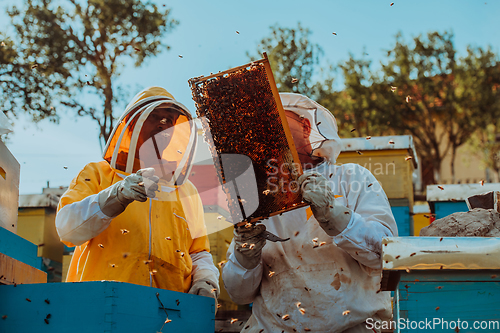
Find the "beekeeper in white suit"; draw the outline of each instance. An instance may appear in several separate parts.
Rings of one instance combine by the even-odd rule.
[[[372,323],[376,320],[389,320],[391,316],[390,292],[380,292],[381,266],[381,241],[383,237],[397,236],[397,227],[387,198],[379,183],[368,170],[357,164],[334,165],[342,148],[335,119],[329,111],[314,101],[302,95],[291,93],[280,93],[281,98],[304,171],[299,181],[304,201],[310,203],[310,207],[301,208],[261,221],[267,230],[283,238],[291,238],[285,242],[272,243],[265,240],[262,227],[243,233],[235,229],[234,237],[227,254],[228,262],[224,265],[222,274],[225,287],[233,301],[240,304],[253,303],[251,317],[242,327],[242,332],[361,332],[379,332]],[[250,250],[248,244],[256,244]]]

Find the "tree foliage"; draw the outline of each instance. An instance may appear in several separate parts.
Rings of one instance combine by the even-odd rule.
[[[35,121],[47,117],[58,118],[54,108],[62,106],[81,116],[91,116],[100,126],[100,138],[106,141],[114,127],[113,108],[121,90],[114,84],[123,66],[131,61],[136,66],[140,66],[146,58],[156,55],[168,46],[162,44],[162,38],[176,26],[177,22],[170,18],[170,9],[160,9],[153,2],[136,0],[90,0],[86,1],[64,0],[57,4],[49,0],[27,0],[22,10],[12,6],[8,11],[16,32],[12,52],[17,53],[15,58],[2,64],[2,72],[7,74],[8,82],[2,81],[2,94],[7,95],[15,91],[18,98],[10,109],[14,114],[20,111],[31,112]],[[91,108],[86,101],[90,95],[98,96],[102,103],[102,107]]]
[[[460,75],[460,84],[457,88],[463,100],[463,106],[471,109],[475,109],[475,113],[483,115],[481,122],[485,124],[473,134],[469,143],[471,149],[471,153],[477,156],[485,168],[493,170],[497,176],[497,181],[500,181],[500,63],[495,61],[496,57],[490,50],[486,51],[469,48],[467,56],[463,59],[463,69]],[[472,91],[469,87],[475,87]]]
[[[377,73],[370,68],[371,61],[364,59],[357,59],[351,54],[347,61],[339,63],[338,67],[341,71],[344,88],[343,90],[324,97],[321,103],[326,106],[337,116],[342,116],[338,123],[339,129],[339,134],[343,137],[381,135],[388,132],[389,128],[388,117],[382,112],[378,112],[380,89],[385,89],[385,86],[381,84]]]
[[[330,72],[329,79],[323,81],[312,75],[319,63],[315,49],[322,50],[319,46],[296,41],[309,38],[310,31],[299,26],[298,30],[273,27],[270,36],[262,40],[260,47],[269,53],[278,88],[283,91],[293,91],[308,95],[329,109],[337,117],[341,137],[355,136],[396,135],[409,134],[413,136],[418,155],[422,161],[424,184],[441,182],[442,162],[447,154],[451,154],[451,173],[454,178],[454,165],[457,149],[471,140],[473,136],[477,137],[476,146],[487,154],[491,168],[495,162],[500,170],[497,143],[491,141],[491,136],[500,133],[499,120],[500,65],[497,55],[490,50],[469,47],[466,56],[458,57],[453,41],[453,34],[449,32],[431,32],[424,36],[418,36],[408,43],[398,33],[394,47],[387,51],[387,58],[376,69],[372,69],[372,62],[365,58],[357,59],[351,54],[348,60],[339,63],[335,69],[340,72],[344,88],[335,92],[332,86],[335,76],[335,72]],[[290,85],[292,77],[306,78],[300,85]],[[481,136],[482,130],[490,123],[490,137]]]
[[[323,54],[323,50],[318,44],[314,44],[309,41],[311,31],[302,27],[299,22],[297,28],[284,28],[277,25],[270,27],[271,31],[270,35],[262,39],[258,45],[256,55],[250,55],[247,51],[247,56],[253,61],[262,58],[262,52],[266,52],[271,66],[278,90],[281,92],[293,92],[300,93],[311,96],[319,94],[324,84],[314,79],[314,75],[319,74],[318,65]]]
[[[477,69],[486,70],[496,64],[495,55],[489,51],[485,51],[480,48],[474,49],[469,48],[470,52],[463,58],[457,57],[452,33],[431,32],[425,37],[419,36],[413,39],[413,43],[409,45],[403,42],[401,35],[397,35],[395,48],[388,51],[389,62],[382,65],[384,81],[393,88],[381,90],[379,112],[384,112],[390,119],[391,131],[398,134],[410,134],[414,137],[417,150],[422,159],[424,176],[428,183],[439,183],[443,159],[449,152],[451,155],[451,176],[454,183],[454,166],[457,148],[465,144],[474,133],[485,126],[488,118],[485,113],[490,109],[490,101],[481,97],[484,87],[473,82],[477,71],[472,71],[468,63],[481,63]]]
[[[47,118],[53,121],[57,121],[57,116],[53,107],[52,92],[57,86],[61,84],[55,76],[45,76],[37,70],[37,65],[25,60],[22,55],[22,52],[15,42],[9,37],[0,34],[0,38],[2,41],[0,48],[0,92],[2,96],[0,100],[0,107],[7,116],[16,117],[19,112],[24,112],[30,115],[34,122]]]

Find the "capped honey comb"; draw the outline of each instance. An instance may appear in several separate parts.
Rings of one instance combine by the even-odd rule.
[[[263,59],[206,77],[199,77],[189,80],[198,115],[201,120],[206,141],[209,145],[219,179],[225,191],[233,223],[257,221],[289,210],[304,206],[297,181],[302,172],[301,166],[266,54]],[[250,164],[250,160],[255,177],[237,177],[248,171]],[[236,158],[243,155],[249,158]]]

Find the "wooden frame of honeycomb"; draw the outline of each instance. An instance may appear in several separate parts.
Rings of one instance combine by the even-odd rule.
[[[292,137],[267,56],[264,52],[263,59],[205,77],[201,76],[189,80],[198,115],[201,120],[205,136],[205,140],[209,145],[219,179],[225,191],[233,223],[237,224],[256,221],[294,209],[305,206],[298,188],[297,179],[302,173],[302,167]],[[235,173],[229,171],[227,167],[242,170],[246,167],[235,163],[223,165],[221,157],[224,154],[239,154],[247,156],[251,159],[256,182],[258,199],[258,208],[249,214],[245,214],[245,209],[248,199],[241,196],[237,191],[230,191],[229,184],[233,179],[227,175]],[[252,184],[239,184],[243,190],[251,188]]]

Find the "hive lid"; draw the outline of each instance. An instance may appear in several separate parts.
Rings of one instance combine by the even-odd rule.
[[[491,237],[389,237],[382,240],[382,250],[383,270],[397,271],[428,270],[469,270],[492,269],[500,269],[500,238]]]

